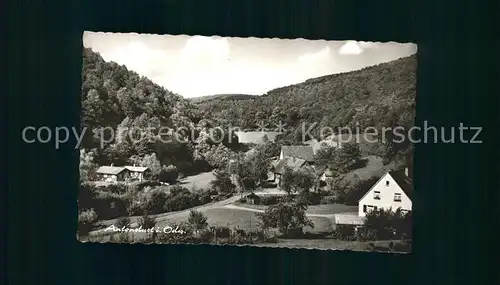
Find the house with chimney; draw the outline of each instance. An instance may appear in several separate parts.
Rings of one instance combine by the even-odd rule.
[[[127,180],[130,174],[129,172],[126,168],[122,167],[117,167],[112,164],[109,166],[103,166],[99,167],[96,171],[96,173],[98,176],[99,180],[106,182],[110,182],[114,183],[123,181]]]
[[[116,183],[119,182],[132,181],[134,180],[139,181],[143,181],[147,179],[147,174],[149,173],[149,169],[147,167],[135,166],[137,165],[129,166],[114,166],[113,164],[109,166],[102,166],[98,168],[96,172],[100,181]]]
[[[135,180],[142,181],[146,180],[148,177],[147,177],[150,171],[148,167],[136,166],[135,164],[132,166],[125,166],[124,168],[128,170],[130,174],[129,176],[131,180]]]
[[[399,170],[395,170],[387,172],[370,188],[358,202],[358,213],[354,214],[335,214],[335,224],[348,225],[358,227],[363,225],[367,213],[374,210],[382,209],[395,211],[399,209],[404,212],[412,211],[412,195],[413,183],[408,168]]]
[[[408,172],[408,168],[404,168],[406,169],[390,171],[384,174],[358,202],[358,216],[363,217],[370,211],[380,209],[390,209],[395,211],[399,208],[404,212],[412,211],[412,204],[411,195],[413,186],[412,180]]]

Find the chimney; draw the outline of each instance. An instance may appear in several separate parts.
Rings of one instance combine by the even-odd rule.
[[[405,174],[408,178],[409,176],[409,174],[408,167],[405,167]]]

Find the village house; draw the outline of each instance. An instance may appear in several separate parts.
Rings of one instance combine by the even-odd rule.
[[[106,182],[114,182],[114,183],[118,182],[134,180],[142,181],[146,179],[149,171],[148,167],[143,167],[132,165],[134,166],[121,166],[119,167],[111,165],[112,166],[102,166],[98,168],[96,172],[100,180]]]
[[[274,169],[274,173],[275,183],[279,186],[281,186],[281,178],[283,174],[284,174],[287,167],[291,169],[293,171],[298,171],[304,169],[304,170],[308,169],[312,170],[312,169],[307,161],[303,159],[299,158],[290,157],[286,157],[282,159],[281,159],[275,167]]]
[[[146,179],[149,172],[150,172],[148,167],[146,167],[136,166],[135,164],[132,166],[125,166],[125,168],[129,171],[130,175],[130,179],[135,180],[142,181]]]
[[[112,165],[110,166],[102,166],[98,168],[96,172],[98,176],[99,179],[106,182],[114,182],[125,181],[129,176],[129,170],[123,167],[117,167]]]
[[[369,211],[383,208],[384,209],[391,209],[395,211],[399,208],[403,211],[412,211],[412,205],[411,197],[412,187],[412,181],[408,174],[408,167],[403,170],[390,171],[384,174],[358,202],[358,215],[363,218]]]
[[[354,214],[347,213],[345,214],[335,214],[335,223],[338,225],[349,225],[357,227],[362,226],[367,213],[373,210],[382,209],[395,211],[400,208],[403,212],[412,211],[411,193],[413,185],[407,167],[403,170],[390,171],[384,174],[365,194],[358,202],[358,213]]]

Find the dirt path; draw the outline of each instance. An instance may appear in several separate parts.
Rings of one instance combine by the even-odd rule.
[[[213,202],[184,210],[174,212],[170,212],[154,215],[151,217],[155,217],[158,224],[167,220],[174,217],[187,215],[192,210],[202,211],[215,208],[221,208],[225,206],[229,205],[237,201],[241,198],[241,194],[237,194],[223,201]],[[110,219],[112,220],[100,221],[102,226],[107,227],[116,223],[117,219]],[[140,216],[133,216],[135,217],[130,217],[131,223],[130,227],[133,228],[138,226],[137,220],[138,220]],[[91,234],[94,233],[102,232],[102,229],[91,232]]]

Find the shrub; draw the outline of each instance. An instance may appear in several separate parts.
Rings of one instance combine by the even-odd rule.
[[[154,228],[156,224],[156,220],[155,218],[148,215],[142,215],[138,220],[138,225],[144,229],[147,229]]]
[[[165,203],[167,200],[167,195],[163,192],[159,190],[154,190],[149,192],[145,195],[143,199],[144,201],[142,205],[144,212],[144,214],[156,214],[161,213],[164,211],[164,207]]]
[[[101,220],[113,219],[118,217],[127,215],[127,209],[130,203],[130,198],[126,195],[100,191],[101,192],[97,192],[97,197],[93,200],[93,204],[96,212]]]
[[[163,166],[160,172],[159,176],[159,180],[163,182],[168,182],[166,183],[172,184],[176,183],[179,175],[177,168],[177,167],[173,165],[168,165],[170,166]]]
[[[355,226],[349,225],[336,225],[336,227],[334,231],[333,236],[335,239],[346,240],[351,241],[356,240],[356,233]]]
[[[228,238],[230,237],[231,231],[228,227],[211,227],[211,229],[214,233],[216,238]]]
[[[206,229],[208,225],[207,221],[207,217],[203,215],[204,214],[200,212],[195,210],[191,210],[189,215],[188,222],[195,231]]]
[[[130,226],[131,222],[130,218],[125,216],[117,219],[116,223],[116,227],[121,229],[122,228],[128,228]]]
[[[274,195],[262,195],[260,198],[260,203],[258,204],[265,205],[275,205],[281,202],[281,197]]]
[[[325,196],[321,198],[320,204],[332,204],[336,202],[336,196],[332,195],[330,196]]]
[[[211,188],[218,192],[219,193],[234,193],[236,189],[236,187],[233,183],[228,172],[219,170],[215,170],[215,178],[214,180],[210,182]]]
[[[127,186],[124,184],[119,183],[117,184],[110,184],[106,186],[104,190],[107,192],[113,193],[116,194],[123,194],[127,192]]]
[[[127,208],[127,214],[130,216],[137,216],[143,214],[143,210],[142,206],[138,203],[131,203]]]
[[[205,229],[200,231],[199,230],[197,238],[199,242],[206,243],[210,243],[212,240],[214,236],[213,233],[213,231],[209,229]]]
[[[151,180],[148,181],[137,182],[136,186],[139,191],[141,191],[146,187],[154,187],[162,185],[157,181]]]
[[[130,243],[134,240],[129,233],[125,232],[122,232],[118,234],[118,238],[117,238],[116,242],[121,243]]]
[[[210,192],[208,191],[201,191],[199,194],[199,198],[200,204],[206,204],[211,202],[212,201]]]
[[[295,201],[297,204],[310,205],[315,205],[320,204],[321,198],[321,196],[317,193],[315,193],[307,191],[303,191],[296,197]]]
[[[362,228],[358,232],[357,236],[359,240],[365,241],[370,240],[379,240],[402,239],[411,239],[411,227],[412,229],[411,213],[405,214],[398,210],[393,212],[392,210],[379,209],[374,211],[369,212],[366,216],[365,222]]]
[[[78,234],[82,236],[87,236],[89,232],[93,230],[98,220],[98,217],[94,209],[89,209],[91,210],[84,210],[79,214],[78,219]]]
[[[170,212],[171,211],[178,211],[198,206],[202,204],[200,200],[200,194],[191,192],[187,189],[183,187],[179,186],[175,186],[171,188],[170,192],[167,196],[164,205],[164,211]]]
[[[303,227],[307,226],[314,227],[314,225],[311,220],[306,217],[305,212],[307,207],[303,205],[297,205],[282,203],[278,203],[280,204],[270,206],[264,213],[257,213],[257,215],[261,221],[261,225],[263,229],[270,228],[278,228],[280,232],[287,236],[291,234],[292,235],[296,235],[303,232]]]

